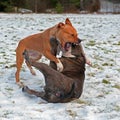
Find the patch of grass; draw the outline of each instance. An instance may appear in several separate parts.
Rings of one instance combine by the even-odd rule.
[[[96,97],[99,98],[104,97],[104,95],[102,94],[100,94]]]
[[[120,111],[120,106],[116,105],[114,109],[116,111]]]
[[[107,95],[111,93],[109,91],[105,91],[107,92],[105,92],[103,93]]]
[[[87,104],[87,102],[80,99],[76,99],[72,102],[76,103],[81,104]]]
[[[117,69],[118,72],[120,72],[120,69]]]
[[[7,118],[9,116],[7,115],[13,114],[13,112],[8,110],[6,111],[5,111],[2,117]]]
[[[104,63],[104,64],[101,65],[103,66],[109,66],[109,64],[108,63]]]
[[[94,46],[96,44],[94,40],[90,40],[89,43],[86,44],[89,46]]]
[[[120,41],[119,41],[117,45],[120,45]]]
[[[4,62],[0,62],[0,64],[4,64]]]
[[[113,66],[113,64],[111,63],[103,63],[102,66]]]
[[[79,24],[81,24],[81,22],[76,22]]]
[[[111,82],[105,79],[104,80],[103,78],[102,83],[107,84],[111,84]]]
[[[116,88],[120,90],[120,85],[117,84],[112,87]]]
[[[68,110],[66,110],[71,117],[74,118],[78,115],[77,114],[76,111]]]
[[[120,41],[117,42],[119,43],[115,43],[112,45],[120,45]]]
[[[75,99],[75,100],[71,101],[71,103],[76,103],[79,104],[78,107],[82,106],[82,105],[91,105],[91,102],[90,101],[85,101],[80,99]],[[80,105],[80,106],[79,105]]]
[[[91,72],[86,75],[93,77],[95,76],[95,73],[93,72]]]
[[[13,91],[13,88],[4,88],[8,91]]]
[[[92,64],[92,67],[95,68],[100,69],[98,70],[103,70],[103,67],[97,64]]]
[[[9,68],[16,67],[16,64],[13,64],[12,66],[11,64]]]
[[[112,77],[109,75],[104,76],[107,78],[108,78]]]

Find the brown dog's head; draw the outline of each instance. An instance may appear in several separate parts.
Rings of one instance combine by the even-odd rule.
[[[58,32],[57,30],[56,37],[59,41],[63,48],[64,46],[65,48],[65,44],[68,42],[73,43],[78,43],[79,42],[78,37],[77,31],[76,30],[72,25],[72,24],[68,18],[66,18],[65,23],[66,24],[62,23],[59,23],[57,26]]]

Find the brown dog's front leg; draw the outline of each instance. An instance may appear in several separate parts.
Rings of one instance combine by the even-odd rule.
[[[57,70],[61,72],[62,72],[63,68],[63,66],[60,60],[53,55],[48,51],[46,51],[44,55],[50,60],[55,62],[57,66]]]
[[[63,65],[59,59],[58,58],[59,63],[57,63],[57,70],[60,72],[64,71],[63,70]]]

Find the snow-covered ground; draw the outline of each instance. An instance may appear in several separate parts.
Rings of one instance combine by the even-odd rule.
[[[96,15],[64,14],[26,14],[0,14],[0,120],[120,120],[120,15]],[[22,92],[20,88],[16,85],[15,80],[15,73],[16,69],[15,66],[15,50],[18,43],[21,39],[27,36],[44,30],[49,27],[53,26],[59,22],[64,22],[66,17],[69,17],[73,24],[77,30],[80,38],[84,39],[83,45],[86,53],[89,57],[93,63],[93,67],[86,66],[86,76],[84,86],[84,90],[82,96],[77,100],[67,103],[59,103],[55,104],[46,102],[41,99],[34,96],[30,96]],[[24,63],[20,77],[21,81],[32,88],[39,90],[43,89],[44,83],[44,78],[40,72],[36,70],[38,76],[32,76]],[[46,62],[46,59],[43,59],[43,62]]]

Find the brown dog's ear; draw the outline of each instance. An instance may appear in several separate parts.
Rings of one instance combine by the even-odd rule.
[[[65,24],[61,22],[58,24],[58,28],[62,28],[66,25]]]
[[[72,24],[70,20],[68,19],[70,18],[66,18],[65,23],[66,24],[73,26],[72,25]]]

